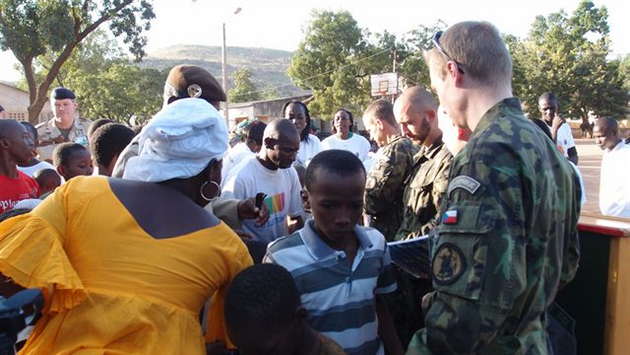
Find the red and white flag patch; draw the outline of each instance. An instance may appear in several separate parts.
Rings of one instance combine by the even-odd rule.
[[[443,216],[442,221],[443,224],[456,224],[457,222],[457,210],[449,210],[451,211],[446,211]]]

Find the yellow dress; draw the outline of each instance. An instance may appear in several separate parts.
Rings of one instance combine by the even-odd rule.
[[[46,299],[43,315],[23,349],[21,354],[204,354],[205,350],[199,315],[206,300],[214,294],[209,314],[207,340],[226,340],[223,313],[223,302],[227,286],[239,271],[253,264],[246,247],[231,229],[224,224],[169,239],[156,239],[145,233],[113,193],[106,178],[75,178],[62,186],[29,214],[10,219],[0,224],[0,272],[26,288],[41,288]]]

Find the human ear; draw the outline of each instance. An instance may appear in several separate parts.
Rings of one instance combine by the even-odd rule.
[[[300,192],[300,194],[304,208],[310,210],[311,208],[310,204],[308,191],[305,190],[307,189],[302,189]]]
[[[428,110],[424,113],[426,113],[426,117],[427,121],[432,122],[437,118],[437,116],[436,111],[432,110]]]

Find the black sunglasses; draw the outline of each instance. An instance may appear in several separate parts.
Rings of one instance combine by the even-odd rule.
[[[437,31],[439,32],[436,32],[432,39],[432,42],[435,47],[447,60],[455,62],[457,65],[458,70],[461,74],[465,74],[461,68],[461,64],[457,61],[452,58],[444,49],[440,44],[439,39],[442,37],[440,36],[444,33],[441,31]]]

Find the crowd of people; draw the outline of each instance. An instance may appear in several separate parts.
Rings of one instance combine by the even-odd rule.
[[[307,104],[299,101],[287,101],[276,119],[266,123],[256,120],[240,123],[232,140],[218,108],[227,97],[212,74],[195,65],[178,65],[171,70],[165,82],[163,107],[145,126],[132,128],[103,118],[93,122],[79,116],[76,95],[68,88],[55,88],[50,95],[56,117],[35,127],[9,119],[0,120],[0,271],[3,297],[21,288],[40,288],[45,300],[44,311],[22,348],[24,354],[80,352],[89,348],[95,352],[193,354],[325,354],[550,353],[551,349],[545,326],[546,312],[558,291],[575,277],[579,260],[577,222],[585,193],[577,170],[578,155],[567,123],[557,115],[558,105],[555,95],[546,92],[538,99],[542,119],[527,119],[511,89],[512,61],[498,29],[486,22],[462,22],[434,35],[432,48],[425,52],[433,93],[419,86],[406,89],[395,101],[375,100],[362,114],[362,121],[379,150],[372,155],[369,139],[357,133],[353,113],[343,107],[332,114],[333,134],[322,141],[314,134]],[[615,120],[604,118],[593,127],[597,144],[606,151],[602,167],[619,179],[603,185],[602,211],[624,214],[630,209],[628,186],[615,171],[629,158],[630,148],[619,137]],[[426,237],[429,241],[430,276],[417,278],[393,263],[388,244]]]

